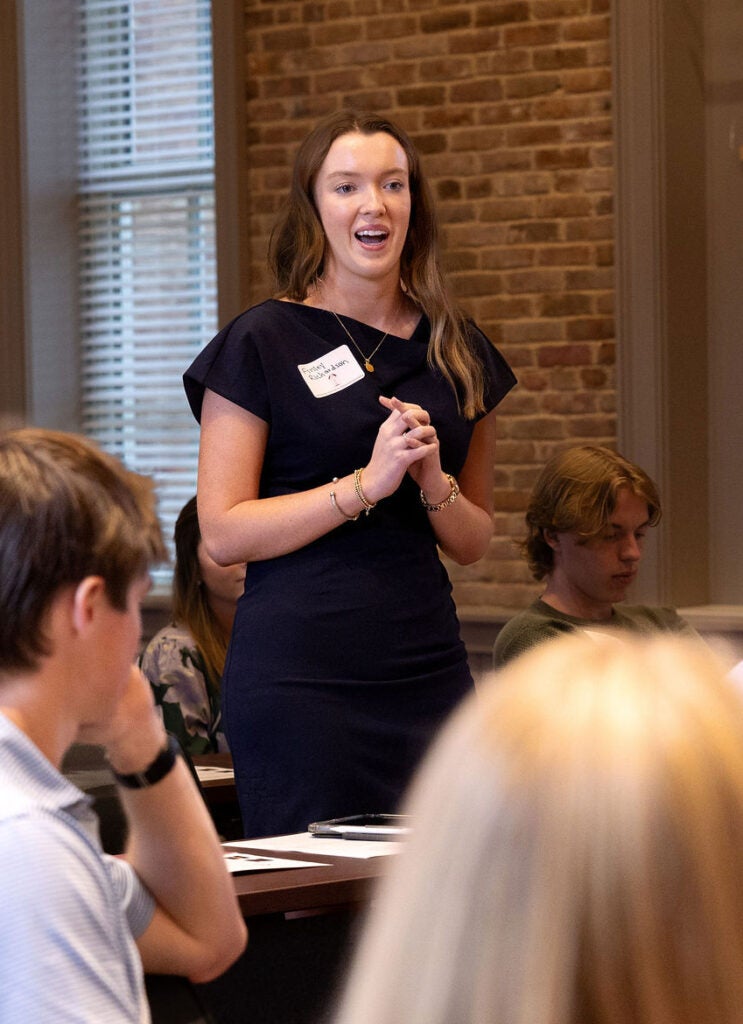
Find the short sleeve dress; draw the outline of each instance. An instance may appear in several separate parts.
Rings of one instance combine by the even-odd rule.
[[[473,686],[446,571],[415,483],[406,475],[397,492],[355,521],[341,522],[336,529],[294,553],[250,564],[237,610],[222,682],[223,724],[235,764],[236,783],[247,838],[304,831],[311,821],[352,814],[394,811],[426,747],[439,725]],[[443,469],[456,476],[464,464],[475,422],[460,415],[453,389],[427,359],[430,326],[423,316],[409,340],[389,335],[376,353],[370,374],[332,312],[295,303],[269,299],[237,317],[208,344],[183,376],[187,397],[198,420],[205,387],[265,420],[269,428],[259,496],[286,495],[326,484],[367,464],[378,429],[387,414],[378,396],[393,396],[426,407],[437,429]],[[471,323],[468,331],[486,376],[486,411],[492,409],[515,384],[514,374],[488,339]],[[380,340],[380,331],[347,317],[345,323],[362,352],[370,353]]]

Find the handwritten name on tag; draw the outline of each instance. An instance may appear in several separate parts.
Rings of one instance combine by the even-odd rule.
[[[364,372],[347,345],[343,345],[310,363],[298,364],[298,370],[315,398],[326,397],[346,388],[364,378]]]

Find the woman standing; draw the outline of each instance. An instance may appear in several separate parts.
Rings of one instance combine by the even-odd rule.
[[[184,376],[188,399],[202,426],[198,490],[202,534],[212,557],[222,564],[251,561],[245,593],[239,603],[224,675],[223,709],[247,837],[302,831],[316,818],[394,809],[433,732],[472,685],[447,576],[436,546],[461,565],[481,558],[491,540],[495,419],[493,410],[516,380],[488,339],[454,310],[440,271],[433,206],[412,142],[399,128],[379,116],[342,111],[321,122],[299,148],[288,202],[273,237],[270,258],[277,285],[276,296],[236,318],[207,346]]]

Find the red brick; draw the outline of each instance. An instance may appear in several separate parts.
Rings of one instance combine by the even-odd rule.
[[[587,391],[581,390],[566,392],[554,392],[544,396],[543,406],[544,411],[562,416],[588,414],[594,414],[597,410],[596,394]]]
[[[538,264],[544,266],[551,266],[556,265],[565,267],[579,265],[585,265],[591,263],[593,256],[592,250],[588,245],[581,246],[574,245],[570,246],[555,246],[539,248],[536,255]],[[568,287],[572,287],[570,275],[568,275],[566,282]]]
[[[508,171],[527,171],[533,169],[533,157],[529,150],[500,150],[490,153],[482,153],[482,170],[487,171],[497,172]]]
[[[585,122],[576,122],[565,126],[563,130],[563,137],[566,142],[586,142],[603,141],[612,137],[612,120],[606,117]]]
[[[608,375],[605,369],[598,367],[588,367],[581,370],[580,376],[582,386],[586,388],[598,389],[603,388],[608,384]]]
[[[453,274],[450,279],[456,293],[460,298],[484,295],[489,296],[497,293],[500,287],[500,280],[497,274],[489,273],[474,274],[469,272],[462,274]]]
[[[315,80],[318,90],[323,93],[351,90],[362,85],[362,73],[360,68],[345,68],[316,75]]]
[[[568,241],[599,240],[609,239],[613,237],[613,219],[609,217],[576,219],[567,224],[565,236]]]
[[[475,124],[476,115],[471,104],[457,106],[450,102],[445,106],[438,106],[431,108],[427,108],[422,111],[422,123],[427,128],[445,129],[455,127],[470,126]]]
[[[422,79],[432,81],[445,81],[450,84],[455,80],[472,79],[473,69],[470,59],[466,58],[458,58],[447,56],[420,61],[419,74]],[[452,98],[455,103],[459,101],[452,87]],[[482,83],[480,88],[486,88],[490,83]]]
[[[450,32],[457,29],[470,28],[473,20],[471,11],[467,9],[461,9],[440,10],[420,17],[420,30],[424,33]]]
[[[590,150],[586,147],[567,147],[561,148],[538,149],[535,155],[535,167],[542,169],[546,168],[555,169],[573,167],[587,167],[590,163]]]
[[[514,367],[532,367],[534,364],[534,349],[532,345],[510,345],[507,341],[500,346],[500,350],[508,362]],[[523,380],[523,375],[521,372],[518,379]]]
[[[418,133],[415,137],[415,143],[420,153],[424,154],[441,153],[447,151],[447,136],[443,133],[430,133]]]
[[[497,296],[482,303],[486,315],[499,319],[529,318],[532,314],[532,304],[528,298],[503,297]]]
[[[534,262],[534,248],[520,247],[503,247],[505,248],[484,251],[482,255],[482,268],[497,269],[503,269],[532,266]]]
[[[582,93],[587,92],[608,91],[611,87],[611,71],[607,69],[589,69],[587,70],[566,71],[563,76],[562,83],[566,92]]]
[[[527,390],[522,388],[516,388],[509,396],[509,404],[508,409],[509,415],[534,415],[540,412],[541,402],[536,393]]]
[[[518,49],[509,48],[500,50],[492,50],[479,58],[483,63],[483,69],[494,75],[506,75],[521,72],[526,72],[532,68],[533,64],[531,52],[525,49]]]
[[[586,18],[565,23],[562,28],[563,38],[567,40],[578,40],[583,41],[599,39],[609,39],[610,27],[609,17],[598,17]]]
[[[408,37],[416,32],[416,17],[409,15],[400,15],[396,17],[384,17],[368,19],[366,30],[366,38],[370,40],[380,40],[388,41],[398,37]],[[352,26],[357,29],[356,33],[358,37],[357,25]]]
[[[513,442],[507,441],[500,441],[497,445],[497,459],[499,464],[517,464],[530,463],[534,461],[535,449],[532,443],[524,441]]]
[[[613,438],[616,434],[616,422],[614,417],[597,415],[595,416],[578,416],[568,418],[566,422],[574,436],[589,438]]]
[[[527,370],[519,374],[519,387],[532,391],[541,392],[545,391],[549,386],[549,376],[542,371]]]
[[[565,317],[585,315],[592,313],[592,303],[589,296],[582,294],[568,292],[560,295],[551,296],[545,295],[539,305],[539,312],[541,316],[550,317]]]
[[[507,145],[513,147],[542,145],[561,142],[563,138],[563,130],[559,124],[553,123],[535,125],[531,124],[514,126],[507,129],[505,135]]]
[[[589,9],[588,0],[535,0],[532,6],[532,16],[538,20],[548,20],[565,19],[586,14]]]
[[[412,58],[419,58],[448,53],[449,49],[444,35],[433,36],[417,34],[404,39],[397,39],[390,42],[393,55],[397,58],[407,59]]]
[[[257,302],[272,291],[264,256],[276,213],[284,201],[296,145],[321,115],[348,103],[375,108],[392,116],[414,136],[439,206],[443,263],[457,297],[514,366],[520,383],[499,407],[496,495],[504,502],[495,517],[498,536],[477,566],[451,569],[456,595],[473,606],[524,605],[536,590],[512,541],[523,534],[523,508],[538,469],[554,451],[588,439],[616,445],[613,244],[614,151],[612,137],[610,23],[609,0],[248,0],[245,54],[245,136],[248,148],[247,186],[250,194],[249,267],[251,297]]]
[[[614,278],[613,271],[608,269],[596,270],[598,269],[570,270],[566,275],[566,285],[568,289],[582,290],[595,289],[609,289],[612,287]]]
[[[566,420],[560,417],[548,417],[542,416],[522,419],[515,419],[511,426],[511,436],[517,439],[544,438],[558,439],[568,437]]]
[[[511,99],[520,99],[548,94],[557,92],[561,87],[560,76],[541,74],[537,75],[527,74],[507,78],[505,84],[505,96]]]
[[[599,407],[602,412],[616,413],[617,409],[617,398],[616,389],[614,388],[609,392],[605,392],[599,395]]]
[[[490,176],[471,179],[465,182],[465,192],[468,198],[477,199],[487,198],[492,195],[493,187],[493,180]]]
[[[566,95],[559,93],[553,96],[536,98],[532,101],[531,112],[534,119],[539,120],[547,120],[564,121],[579,118],[592,118],[596,116],[605,115],[610,106],[606,97],[594,94]]]
[[[561,240],[560,227],[556,222],[535,221],[518,224],[511,224],[508,230],[507,241],[511,244],[523,244],[528,242],[541,243]]]
[[[588,216],[592,211],[592,201],[590,197],[580,194],[550,196],[540,197],[537,202],[536,216],[549,219]]]
[[[509,47],[537,47],[557,43],[559,39],[559,25],[556,23],[548,24],[530,23],[504,28],[504,44]]]
[[[532,293],[540,295],[561,291],[564,287],[564,273],[558,270],[538,269],[515,271],[504,275],[506,290],[510,293]]]
[[[495,221],[513,221],[532,217],[534,213],[534,200],[527,198],[502,198],[494,200],[481,203],[481,218],[484,222]]]
[[[389,60],[389,47],[383,43],[362,43],[355,42],[348,43],[337,51],[341,58],[341,62],[346,65],[354,66],[358,64],[366,65]]]
[[[284,53],[295,49],[305,50],[311,45],[311,36],[308,28],[288,28],[279,30],[263,32],[261,36],[263,47],[267,50],[277,51]]]
[[[424,84],[398,90],[396,97],[397,103],[401,106],[436,106],[444,103],[446,96],[445,87],[438,85]]]
[[[575,320],[567,324],[567,332],[569,339],[577,341],[606,339],[614,337],[614,324],[611,318],[594,317]]]
[[[607,343],[605,342],[599,346],[599,350],[597,358],[597,362],[601,365],[614,365],[616,361],[616,347],[614,343]]]
[[[450,90],[450,101],[454,103],[491,102],[501,99],[503,92],[501,83],[495,78],[490,78],[483,80],[469,80],[458,83],[452,83]]]
[[[591,363],[591,351],[588,345],[551,345],[540,348],[538,359],[539,365],[543,367],[560,366],[583,366]]]
[[[588,52],[586,47],[580,46],[572,47],[548,47],[536,51],[534,55],[534,68],[538,71],[554,70],[564,68],[585,68],[588,63]]]
[[[475,24],[479,27],[510,24],[516,22],[528,21],[530,16],[529,6],[528,2],[496,3],[492,2],[477,5]]]
[[[466,33],[458,32],[451,35],[449,42],[449,52],[453,54],[472,53],[479,53],[491,51],[501,46],[501,33],[499,29],[495,28],[490,29],[486,28],[474,32]]]

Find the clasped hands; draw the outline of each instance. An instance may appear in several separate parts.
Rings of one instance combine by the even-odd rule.
[[[370,460],[364,471],[364,490],[368,497],[375,502],[396,492],[406,472],[426,494],[444,490],[448,491],[448,484],[440,463],[439,443],[435,427],[431,423],[429,413],[419,405],[402,401],[395,397],[380,396],[379,401],[390,413],[379,429]]]

